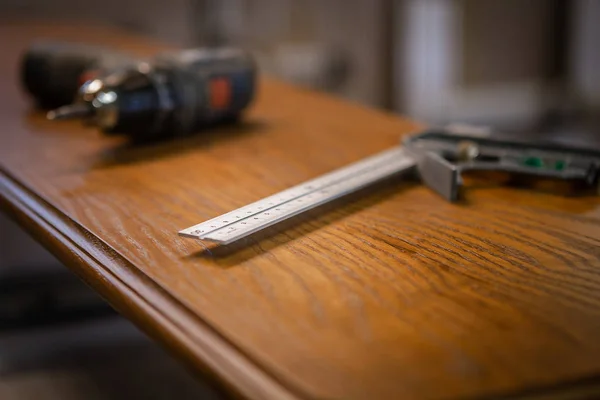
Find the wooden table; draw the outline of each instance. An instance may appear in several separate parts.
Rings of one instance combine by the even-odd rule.
[[[258,100],[241,126],[216,129],[182,141],[134,147],[123,138],[106,137],[75,122],[47,122],[17,87],[17,56],[33,37],[50,36],[112,44],[144,55],[165,47],[151,41],[97,28],[58,25],[2,23],[0,33],[3,61],[0,68],[0,202],[4,211],[133,322],[200,371],[208,372],[242,396],[254,399],[335,398],[475,398],[526,393],[561,394],[563,390],[594,390],[600,368],[600,199],[593,197],[568,198],[552,194],[494,186],[471,189],[464,204],[450,204],[417,183],[396,182],[330,209],[296,220],[295,224],[230,251],[207,250],[201,243],[176,236],[179,230],[396,144],[400,135],[419,129],[417,123],[263,78]]]

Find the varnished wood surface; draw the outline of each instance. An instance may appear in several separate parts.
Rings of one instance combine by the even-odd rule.
[[[18,54],[34,36],[76,36],[81,40],[111,43],[146,54],[159,48],[147,40],[92,28],[10,23],[0,24],[0,46],[4,52],[0,72],[0,205],[16,220],[123,313],[194,366],[209,371],[243,396],[254,398],[476,398],[533,391],[591,379],[600,372],[600,201],[594,197],[565,198],[552,194],[492,186],[470,189],[463,204],[449,204],[419,184],[397,181],[320,212],[227,251],[205,248],[201,243],[177,237],[177,231],[398,143],[399,136],[419,128],[413,122],[268,80],[262,82],[258,101],[241,126],[222,128],[178,142],[132,147],[122,138],[108,138],[75,122],[47,122],[20,91],[15,76]]]

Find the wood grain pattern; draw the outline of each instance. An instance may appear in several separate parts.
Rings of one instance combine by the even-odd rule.
[[[18,52],[36,35],[68,36],[76,32],[78,39],[111,43],[146,54],[161,47],[142,39],[98,29],[11,23],[0,26],[0,42],[6,53],[0,72],[0,205],[127,316],[194,366],[209,370],[239,393],[250,398],[454,398],[516,393],[595,376],[600,372],[600,201],[594,197],[566,198],[550,194],[500,187],[481,187],[469,191],[464,204],[449,204],[417,183],[394,181],[322,211],[295,220],[293,224],[230,249],[215,249],[177,236],[177,231],[393,145],[402,135],[420,128],[410,121],[264,79],[258,100],[242,125],[224,127],[176,142],[133,147],[123,138],[108,138],[75,122],[48,122],[31,108],[15,83]]]

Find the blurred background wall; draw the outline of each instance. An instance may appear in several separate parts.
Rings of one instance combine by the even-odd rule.
[[[594,0],[287,0],[107,0],[100,2],[83,2],[76,0],[4,0],[0,5],[0,13],[8,15],[69,20],[75,19],[118,26],[183,46],[234,44],[250,48],[258,55],[263,71],[297,83],[332,92],[369,105],[391,109],[428,121],[441,122],[464,120],[503,125],[523,126],[537,122],[544,113],[562,107],[598,107],[600,96],[600,4]]]

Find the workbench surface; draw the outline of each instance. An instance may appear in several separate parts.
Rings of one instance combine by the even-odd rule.
[[[417,182],[394,181],[309,215],[230,249],[206,248],[202,243],[177,236],[177,231],[397,144],[400,136],[420,129],[413,121],[263,78],[258,99],[240,125],[223,127],[175,142],[131,146],[124,138],[105,136],[74,121],[50,122],[34,109],[17,84],[18,55],[34,37],[52,36],[113,45],[145,55],[167,47],[145,39],[97,27],[8,22],[0,24],[0,47],[4,51],[0,71],[0,202],[2,209],[129,319],[192,366],[209,373],[242,396],[254,399],[321,398],[368,399],[490,397],[527,393],[560,393],[564,390],[590,390],[600,373],[600,200],[592,196],[572,197],[522,189],[481,185],[467,191],[465,201],[452,205]]]

